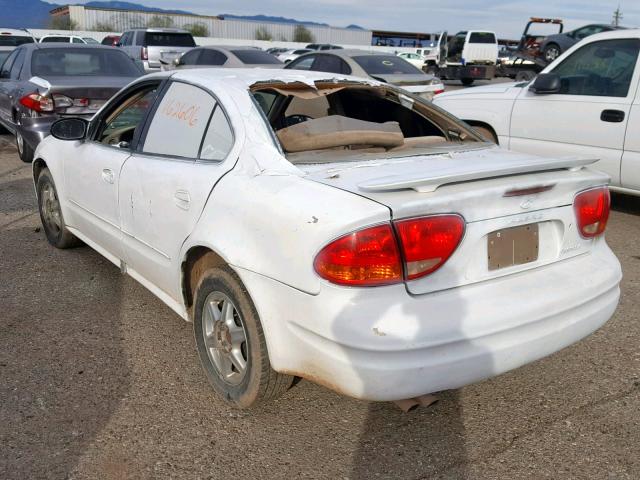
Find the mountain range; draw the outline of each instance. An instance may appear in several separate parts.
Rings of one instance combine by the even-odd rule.
[[[50,20],[49,12],[53,9],[65,4],[56,4],[40,0],[0,0],[0,9],[3,13],[0,22],[0,28],[47,28]],[[100,8],[120,9],[169,14],[194,14],[183,10],[163,9],[130,2],[115,0],[96,1],[85,2],[85,6]],[[329,26],[325,23],[309,21],[301,21],[294,19],[276,16],[263,15],[243,16],[224,13],[221,17],[232,19],[248,20],[268,22],[322,26]],[[357,25],[350,25],[346,28],[355,29],[363,29]],[[19,8],[15,7],[19,2]]]

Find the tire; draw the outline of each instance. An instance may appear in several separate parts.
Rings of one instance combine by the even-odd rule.
[[[195,290],[193,322],[195,340],[200,360],[209,382],[218,395],[228,403],[242,409],[251,407],[273,400],[285,392],[292,384],[294,377],[278,373],[273,370],[270,363],[263,329],[256,309],[246,289],[239,278],[231,268],[224,266],[210,268],[203,273]]]
[[[29,145],[18,131],[16,131],[16,147],[18,151],[19,158],[26,163],[32,163],[34,155],[34,149],[29,146]]]
[[[498,144],[498,141],[495,135],[492,130],[486,127],[480,126],[473,126],[473,128],[477,133],[488,141],[493,143]]]
[[[49,170],[45,168],[41,172],[37,181],[37,196],[39,213],[45,235],[49,243],[53,246],[59,249],[65,249],[79,246],[82,242],[70,232],[66,227],[62,213],[55,184]]]
[[[517,73],[515,79],[516,82],[528,82],[532,80],[536,77],[536,73],[530,70],[525,70]]]
[[[550,63],[560,56],[561,52],[562,53],[560,48],[556,43],[551,43],[546,45],[543,52],[543,55],[546,61]]]
[[[474,83],[474,79],[470,78],[463,78],[462,77],[461,82],[464,86],[469,86],[473,84]]]

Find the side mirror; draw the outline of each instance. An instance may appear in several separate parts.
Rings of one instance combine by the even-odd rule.
[[[561,85],[561,81],[560,77],[556,74],[550,73],[545,74],[539,74],[529,88],[529,92],[530,91],[536,94],[555,94],[560,92]]]
[[[88,128],[88,122],[81,118],[70,117],[55,121],[52,125],[50,131],[52,136],[60,140],[70,141],[81,140],[85,138]]]

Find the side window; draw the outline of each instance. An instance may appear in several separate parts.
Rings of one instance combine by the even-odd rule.
[[[5,79],[10,78],[10,72],[15,59],[20,51],[16,50],[7,57],[0,70],[0,78]]]
[[[561,82],[560,94],[575,95],[626,97],[628,93],[631,81],[635,70],[640,49],[640,39],[617,39],[594,42],[584,46],[572,54],[551,72],[560,76]]]
[[[82,39],[74,37],[73,39],[72,37],[72,43],[80,44],[84,44],[87,43],[82,40]]]
[[[196,65],[198,62],[198,58],[200,54],[201,50],[199,49],[195,49],[185,53],[180,59],[180,64],[185,65]]]
[[[129,148],[137,129],[142,126],[142,122],[146,113],[153,103],[157,91],[155,86],[151,86],[143,89],[122,100],[119,106],[112,112],[108,115],[99,129],[96,141],[108,145],[118,146],[120,148]]]
[[[129,32],[124,32],[121,37],[119,41],[119,42],[121,46],[126,46],[127,44],[127,39],[129,35]]]
[[[198,65],[208,65],[219,66],[224,64],[227,60],[227,56],[221,52],[217,50],[210,49],[204,48],[198,60]]]
[[[10,79],[18,79],[20,74],[26,53],[25,49],[21,49],[18,54],[11,68],[10,73]]]
[[[233,134],[230,126],[224,113],[219,105],[217,105],[212,116],[203,141],[200,155],[200,159],[207,160],[224,160],[233,146]]]
[[[133,32],[131,32],[128,39],[129,45],[138,45],[145,46],[146,44],[146,32],[143,30],[139,30],[135,32]],[[135,43],[134,40],[134,34],[135,33]]]
[[[151,121],[142,150],[146,153],[157,154],[196,159],[199,153],[204,133],[216,103],[213,97],[203,89],[184,83],[174,82],[169,87],[161,101]]]
[[[311,56],[306,56],[303,58],[290,62],[288,68],[294,69],[305,70],[310,70],[313,64],[316,57],[315,55]]]
[[[336,56],[332,55],[317,55],[316,59],[312,66],[311,70],[316,71],[335,73],[346,74],[351,73],[351,69],[342,59]]]

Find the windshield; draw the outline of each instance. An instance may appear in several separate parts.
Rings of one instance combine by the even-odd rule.
[[[34,43],[33,37],[25,36],[4,35],[0,35],[0,46],[17,46],[28,43]]]
[[[403,59],[399,57],[390,55],[368,55],[364,56],[356,56],[352,58],[370,75],[399,74],[423,74],[420,70]]]
[[[232,50],[232,52],[242,63],[247,64],[281,64],[282,62],[272,55],[266,52],[252,49],[253,50]]]
[[[127,55],[118,50],[105,49],[101,47],[97,49],[89,48],[51,48],[36,50],[32,53],[31,68],[32,75],[45,77],[50,76],[114,76],[137,77],[141,73]]]
[[[146,32],[145,37],[145,46],[164,46],[187,47],[195,47],[196,45],[194,40],[191,34],[187,33],[161,32]]]

